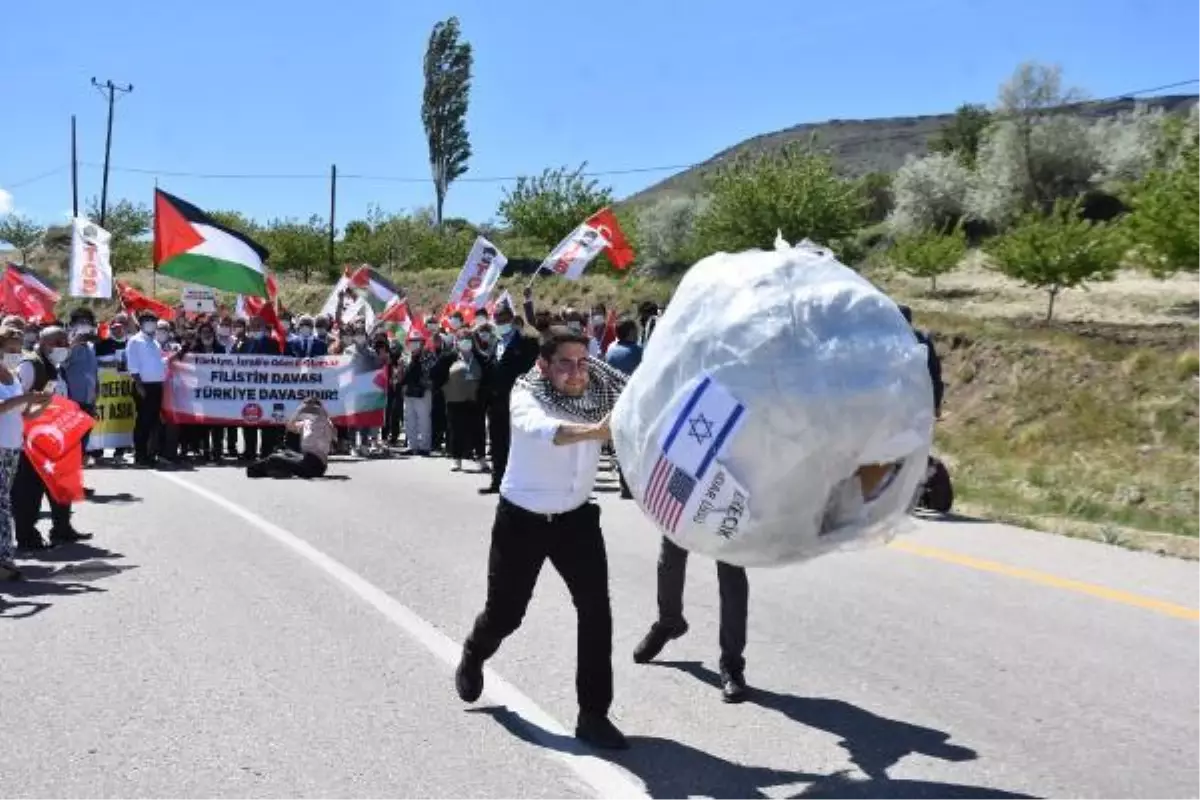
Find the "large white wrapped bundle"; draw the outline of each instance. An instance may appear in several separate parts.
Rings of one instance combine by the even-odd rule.
[[[790,248],[780,241],[775,252],[720,253],[700,261],[687,273],[657,325],[640,364],[613,411],[612,426],[617,455],[639,505],[666,536],[685,549],[741,566],[781,565],[811,558],[850,543],[888,538],[902,526],[926,467],[933,426],[932,388],[925,351],[894,303],[867,281],[809,242]]]

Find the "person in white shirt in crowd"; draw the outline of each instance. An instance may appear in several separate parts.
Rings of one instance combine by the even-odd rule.
[[[587,328],[589,336],[589,354],[595,358],[603,358],[604,354],[603,342],[607,324],[607,309],[603,303],[597,303],[592,309]]]
[[[34,551],[46,549],[59,544],[83,541],[93,537],[75,530],[71,522],[71,505],[59,504],[49,497],[43,480],[26,455],[22,452],[12,487],[11,500],[18,548]],[[24,393],[45,392],[67,396],[66,385],[61,373],[61,367],[69,356],[67,332],[64,328],[54,325],[41,329],[37,351],[25,355],[16,372]],[[50,544],[45,542],[36,526],[44,497],[49,501],[51,516]]]
[[[612,619],[608,588],[608,569],[599,506],[589,500],[594,486],[602,444],[610,439],[609,414],[626,382],[626,376],[588,355],[588,337],[562,327],[552,327],[543,339],[537,366],[518,381],[511,395],[511,448],[492,530],[485,605],[465,643],[456,673],[456,689],[462,701],[473,702],[480,697],[484,685],[483,664],[497,651],[502,641],[520,626],[544,562],[548,559],[567,585],[578,615],[576,686],[579,708],[575,737],[596,747],[623,750],[628,742],[608,717],[613,695],[612,651]]]
[[[158,319],[152,311],[143,311],[138,314],[139,332],[129,339],[126,349],[127,368],[134,383],[134,400],[137,413],[134,434],[135,463],[141,466],[153,466],[158,456],[161,442],[161,411],[163,396],[163,385],[167,371],[164,349],[159,337]]]
[[[20,580],[22,576],[14,561],[16,546],[14,535],[15,524],[11,506],[11,491],[22,453],[24,440],[23,419],[35,417],[43,411],[51,396],[44,393],[26,393],[15,373],[22,360],[23,331],[15,327],[4,325],[0,327],[0,353],[4,354],[0,366],[0,581]]]

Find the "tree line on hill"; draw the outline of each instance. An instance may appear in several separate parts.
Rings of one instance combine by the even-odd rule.
[[[1062,290],[1112,278],[1121,267],[1140,268],[1160,278],[1200,266],[1200,171],[1196,107],[1187,117],[1143,110],[1096,121],[1070,112],[1084,95],[1063,85],[1059,69],[1028,62],[1001,86],[994,109],[965,104],[932,143],[928,156],[912,158],[894,175],[842,176],[817,141],[737,158],[708,174],[703,194],[663,197],[644,205],[614,205],[619,219],[638,254],[637,270],[660,277],[677,273],[708,253],[770,247],[778,231],[791,242],[807,238],[830,247],[849,265],[867,262],[926,278],[936,293],[938,278],[956,268],[969,247],[981,248],[990,267],[1047,293],[1047,319]],[[333,280],[344,263],[369,263],[391,272],[459,267],[477,235],[489,237],[511,259],[539,260],[584,218],[614,201],[612,189],[585,175],[585,166],[552,168],[520,179],[503,193],[494,224],[476,225],[460,218],[441,219],[441,205],[452,182],[465,173],[471,150],[462,124],[470,75],[470,47],[459,43],[456,19],[435,26],[427,56],[426,122],[437,204],[409,213],[390,213],[377,206],[337,232],[333,265],[328,262],[328,222],[320,216],[259,222],[231,209],[213,213],[222,224],[251,236],[271,251],[270,266],[279,273]],[[121,200],[109,204],[106,224],[113,236],[113,263],[118,272],[147,266],[152,215],[148,206]],[[49,248],[63,248],[66,229],[44,230],[23,217],[0,219],[0,239],[23,251],[44,241]],[[433,85],[454,74],[457,89]]]

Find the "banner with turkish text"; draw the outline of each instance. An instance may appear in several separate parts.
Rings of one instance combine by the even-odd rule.
[[[96,405],[96,419],[89,438],[89,450],[108,450],[133,447],[133,434],[136,418],[136,410],[132,378],[126,373],[110,367],[101,367],[99,371],[99,384]]]
[[[284,424],[308,396],[320,399],[334,424],[345,427],[378,427],[383,424],[387,384],[386,369],[359,356],[345,355],[300,359],[287,356],[190,354],[172,359],[169,363],[162,408],[163,418],[171,423],[228,426],[276,426]]]

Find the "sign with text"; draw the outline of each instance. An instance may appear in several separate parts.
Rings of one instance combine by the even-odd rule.
[[[195,353],[171,359],[165,384],[162,411],[164,420],[178,424],[263,427],[284,425],[306,397],[314,396],[322,402],[335,425],[354,428],[377,427],[383,425],[387,383],[385,370],[350,354],[309,359],[266,355],[215,355]]]
[[[185,313],[202,313],[207,314],[216,312],[217,305],[215,290],[207,287],[191,286],[185,286],[182,292],[181,299]]]
[[[132,378],[126,373],[110,367],[99,368],[99,382],[95,424],[91,431],[88,446],[90,450],[106,450],[132,447],[136,413]]]

